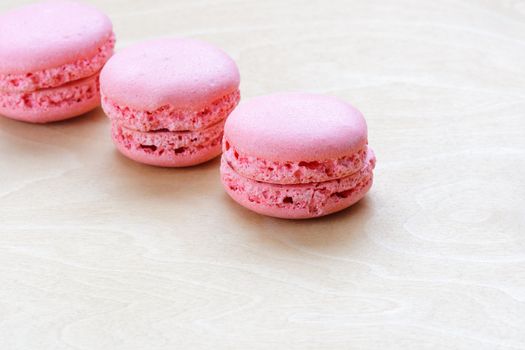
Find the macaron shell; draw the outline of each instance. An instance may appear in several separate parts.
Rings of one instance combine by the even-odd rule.
[[[353,192],[351,196],[337,201],[333,200],[326,203],[322,213],[313,215],[306,209],[288,209],[262,203],[257,203],[250,201],[248,197],[238,192],[232,190],[228,187],[224,187],[229,196],[239,204],[244,207],[254,212],[264,215],[284,219],[308,219],[328,215],[346,209],[361,200],[371,188],[373,181],[372,175],[364,186]]]
[[[103,43],[109,39],[112,34],[112,25],[109,18],[93,7],[81,3],[61,1],[50,1],[37,3],[21,7],[0,15],[0,74],[9,74],[26,73],[60,66],[87,57],[92,57]]]
[[[151,165],[166,167],[182,167],[195,165],[209,160],[219,155],[221,151],[221,143],[223,132],[224,120],[207,128],[193,131],[181,132],[172,132],[168,131],[156,132],[142,132],[125,128],[116,123],[112,123],[112,138],[119,151],[129,158],[139,162]]]
[[[360,112],[349,104],[334,97],[322,95],[302,93],[279,93],[271,95],[256,97],[240,103],[230,116],[225,126],[225,136],[235,148],[244,154],[264,159],[270,161],[309,161],[335,159],[353,154],[367,144],[367,128],[365,120]]]
[[[12,93],[0,92],[0,114],[16,120],[35,123],[44,123],[62,120],[78,116],[87,112],[99,106],[100,102],[100,98],[98,80],[98,74],[94,76],[80,80],[55,88],[39,90],[28,93]]]
[[[184,167],[197,165],[205,162],[217,157],[220,153],[220,143],[214,146],[210,146],[209,148],[202,149],[192,154],[191,156],[179,157],[167,154],[164,156],[159,157],[154,155],[143,152],[139,152],[127,147],[123,144],[114,139],[115,146],[119,151],[121,153],[128,158],[137,162],[149,165],[161,167]]]
[[[173,106],[177,108],[200,109],[220,98],[237,90],[240,82],[239,71],[234,61],[223,51],[210,44],[196,40],[171,38],[150,41],[130,47],[119,52],[111,58],[103,69],[101,75],[101,90],[103,95],[119,105],[138,110],[153,111],[164,106]]]
[[[317,217],[327,215],[345,209],[363,198],[373,184],[373,169],[375,165],[375,155],[370,150],[366,165],[358,172],[344,178],[324,182],[292,185],[271,184],[255,181],[244,177],[236,173],[226,162],[223,156],[221,164],[221,179],[226,192],[239,204],[251,210],[261,214],[275,217],[291,219],[300,219]]]
[[[57,67],[47,68],[42,70],[16,74],[0,74],[0,91],[15,92],[29,92],[37,90],[56,87],[78,80],[98,74],[104,65],[111,56],[115,45],[115,38],[112,34],[109,39],[100,46],[94,56],[90,57],[81,58],[74,62],[68,63]]]

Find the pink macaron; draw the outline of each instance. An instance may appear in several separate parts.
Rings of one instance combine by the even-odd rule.
[[[228,116],[238,103],[240,98],[239,86],[240,80],[239,71],[235,63],[225,52],[210,44],[198,40],[174,38],[167,38],[145,42],[123,50],[112,57],[102,71],[101,80],[102,106],[112,123],[112,138],[118,150],[127,157],[139,162],[152,165],[168,167],[178,167],[195,165],[209,160],[220,154],[224,122]]]
[[[98,82],[100,71],[113,52],[115,41],[111,23],[107,16],[91,6],[78,3],[61,1],[38,3],[21,7],[0,15],[0,114],[11,118],[29,122],[42,123],[66,119],[80,115],[100,105],[100,98]]]
[[[318,217],[345,209],[363,198],[371,187],[376,158],[373,152],[368,146],[366,123],[361,113],[351,105],[335,97],[303,93],[279,93],[253,98],[240,104],[226,121],[224,135],[221,168],[221,179],[226,192],[239,204],[261,214],[282,218],[296,219]]]

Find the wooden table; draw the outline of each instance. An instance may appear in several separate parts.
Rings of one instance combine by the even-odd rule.
[[[444,0],[348,1],[237,1],[99,0],[91,2],[111,15],[118,38],[118,49],[157,36],[186,36],[206,40],[226,49],[240,64],[243,98],[283,90],[302,90],[332,94],[348,100],[363,111],[368,120],[371,145],[377,153],[376,183],[366,199],[348,210],[326,218],[304,221],[286,221],[263,217],[244,210],[226,196],[219,183],[218,160],[188,169],[163,169],[136,164],[119,155],[110,142],[108,121],[100,109],[74,120],[46,125],[30,125],[0,117],[0,350],[244,349],[525,349],[525,1]],[[0,12],[24,1],[2,0]]]

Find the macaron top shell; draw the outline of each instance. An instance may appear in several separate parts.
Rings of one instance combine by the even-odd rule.
[[[117,104],[140,110],[155,110],[163,106],[170,105],[180,108],[197,109],[207,105],[212,101],[237,90],[240,82],[239,72],[235,63],[225,52],[210,44],[192,39],[166,38],[146,42],[126,49],[116,54],[108,61],[101,74],[101,86],[102,94]]]
[[[253,156],[274,161],[307,161],[333,159],[353,154],[363,148],[367,143],[367,125],[361,113],[351,105],[337,98],[329,96],[305,93],[278,93],[276,94],[256,97],[241,103],[230,115],[225,126],[225,139],[239,151],[246,155]]]
[[[44,69],[56,67],[72,62],[84,57],[95,55],[99,47],[112,36],[112,25],[108,17],[93,7],[85,4],[62,1],[52,1],[38,3],[20,7],[0,15],[0,74],[12,74],[27,73]]]

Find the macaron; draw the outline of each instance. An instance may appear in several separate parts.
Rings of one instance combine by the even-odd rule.
[[[239,204],[258,213],[279,218],[298,219],[318,217],[342,210],[362,199],[372,186],[376,157],[368,146],[367,125],[362,114],[350,104],[335,97],[305,93],[278,93],[253,98],[240,104],[227,119],[225,126],[221,164],[221,179],[226,192]]]
[[[117,148],[122,154],[135,161],[151,165],[166,167],[179,167],[195,165],[210,160],[220,154],[224,122],[233,109],[237,106],[240,98],[239,86],[240,76],[236,63],[222,50],[208,43],[192,39],[172,38],[166,38],[145,42],[128,48],[117,53],[108,61],[101,74],[102,107],[111,121],[112,138]]]
[[[103,66],[113,53],[115,38],[109,18],[94,7],[79,3],[62,1],[42,2],[20,7],[0,15],[0,114],[10,118],[33,123],[44,123],[66,119],[80,115],[100,105],[99,82],[99,73]]]

